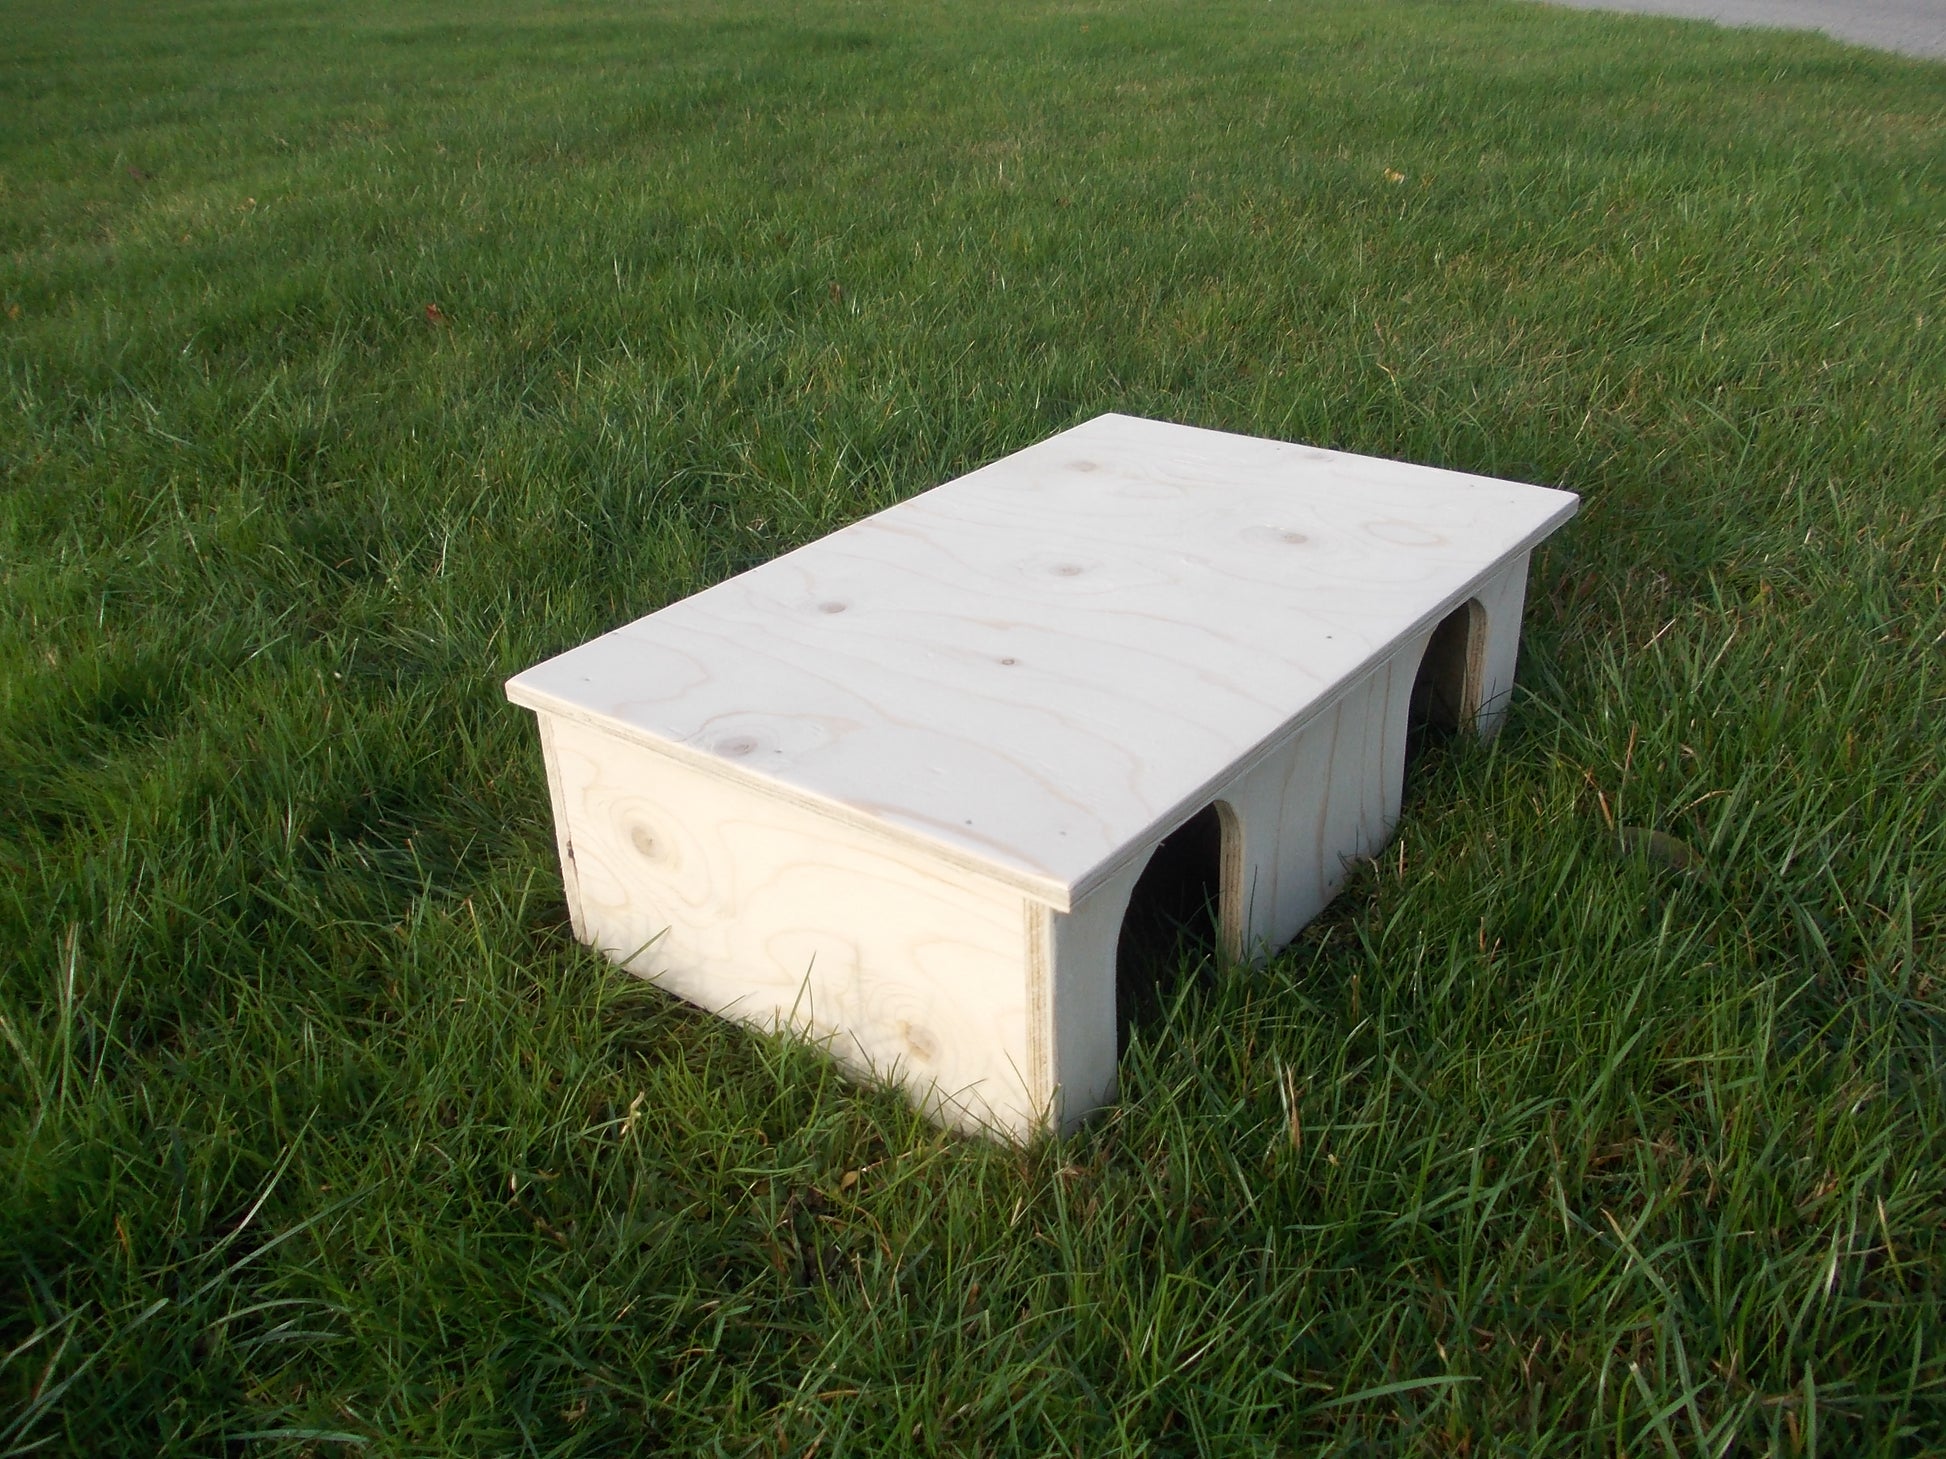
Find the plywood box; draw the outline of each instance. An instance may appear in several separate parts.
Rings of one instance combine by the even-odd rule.
[[[1562,491],[1109,414],[884,511],[532,668],[508,683],[509,698],[537,712],[575,935],[672,992],[732,1017],[802,1030],[851,1068],[899,1080],[939,1119],[1015,1136],[1070,1126],[1115,1093],[1117,941],[1132,888],[1163,838],[1200,815],[1220,825],[1219,928],[1233,956],[1282,945],[1325,905],[1352,859],[1376,851],[1396,821],[1415,684],[1424,713],[1493,732],[1512,686],[1529,551],[1579,505]]]

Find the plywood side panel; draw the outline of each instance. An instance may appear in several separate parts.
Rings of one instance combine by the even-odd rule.
[[[1285,944],[1322,910],[1346,879],[1350,862],[1376,853],[1389,839],[1400,815],[1412,684],[1431,635],[1412,638],[1316,720],[1218,794],[1236,811],[1241,845],[1243,920],[1246,949],[1256,954]],[[1469,667],[1468,702],[1477,706],[1476,727],[1482,736],[1496,733],[1504,721],[1514,682],[1528,559],[1523,553],[1483,584],[1475,598],[1486,621],[1481,649]]]
[[[1521,553],[1479,589],[1475,596],[1487,616],[1486,645],[1481,672],[1480,705],[1476,731],[1483,737],[1491,737],[1503,726],[1514,686],[1530,553]]]
[[[564,898],[569,912],[572,929],[577,940],[585,943],[590,940],[581,908],[579,885],[571,837],[569,831],[559,763],[554,743],[554,720],[550,715],[537,716],[556,835],[557,851],[562,872]]]
[[[566,828],[564,844],[579,903],[578,935],[628,969],[705,1008],[759,1025],[789,1027],[819,1041],[850,1070],[897,1079],[931,1113],[957,1126],[1023,1133],[1040,1125],[1048,1099],[1029,1047],[1029,920],[1019,892],[923,864],[910,850],[578,724],[558,720],[546,728],[555,794]]]
[[[1411,685],[1424,638],[1410,642],[1277,751],[1220,793],[1235,814],[1239,840],[1244,952],[1254,956],[1283,945],[1320,912],[1344,882],[1351,860],[1373,854],[1388,838],[1399,815]]]
[[[1116,1098],[1118,1049],[1117,985],[1116,972],[1119,937],[1133,890],[1149,859],[1145,854],[1132,859],[1100,885],[1076,901],[1070,913],[1042,912],[1042,929],[1052,981],[1050,998],[1053,1029],[1050,1076],[1055,1120],[1063,1132],[1074,1128],[1089,1112]]]

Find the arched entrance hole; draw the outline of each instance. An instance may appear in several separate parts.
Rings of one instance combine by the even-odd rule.
[[[1432,634],[1419,665],[1410,695],[1405,772],[1408,792],[1415,764],[1426,751],[1448,744],[1456,735],[1474,728],[1480,711],[1487,628],[1485,611],[1477,600],[1468,600],[1442,620]]]
[[[1226,835],[1234,839],[1235,831],[1226,807],[1212,803],[1159,842],[1132,891],[1119,934],[1116,957],[1116,995],[1118,1054],[1126,1050],[1132,1029],[1154,1021],[1178,992],[1184,979],[1208,974],[1224,942],[1222,927],[1225,910]]]

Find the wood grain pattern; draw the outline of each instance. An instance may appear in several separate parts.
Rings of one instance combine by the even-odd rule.
[[[1476,590],[1473,597],[1485,613],[1487,626],[1481,673],[1481,686],[1474,729],[1485,738],[1496,734],[1504,724],[1514,686],[1530,554],[1523,552],[1505,564]]]
[[[734,786],[580,724],[548,725],[566,836],[571,906],[578,935],[617,963],[702,1007],[760,1026],[789,1028],[820,1043],[852,1071],[901,1082],[930,1111],[950,1124],[1023,1133],[1039,1125],[1047,1103],[1046,1075],[1030,1052],[1027,977],[1030,919],[1018,890],[914,859],[899,842],[848,830],[751,786]]]
[[[1241,825],[1243,886],[1235,894],[1243,909],[1239,940],[1252,956],[1283,945],[1323,909],[1345,880],[1348,862],[1374,854],[1389,839],[1400,815],[1411,691],[1431,633],[1409,640],[1285,744],[1217,792],[1216,798],[1232,807]],[[1523,553],[1487,582],[1472,603],[1480,629],[1460,698],[1475,732],[1488,737],[1501,727],[1511,691],[1527,560]]]
[[[1219,911],[1225,952],[1254,957],[1289,940],[1339,888],[1351,860],[1377,852],[1397,821],[1415,679],[1423,706],[1491,734],[1512,688],[1529,547],[1575,510],[1569,494],[1121,417],[1103,417],[553,659],[509,683],[509,697],[538,711],[575,935],[674,993],[729,1016],[808,1035],[851,1069],[896,1081],[942,1121],[1017,1137],[1073,1125],[1114,1095],[1117,1057],[1116,951],[1131,895],[1161,839],[1213,802],[1222,824]]]
[[[1212,795],[1222,827],[1217,906],[1220,949],[1230,958],[1260,958],[1286,943],[1330,901],[1357,858],[1372,855],[1389,839],[1400,812],[1410,693],[1429,634],[1410,640],[1360,679],[1327,710]],[[1174,825],[1164,827],[1147,849],[1077,900],[1070,914],[1047,911],[1045,938],[1054,977],[1051,1086],[1054,1090],[1053,1119],[1065,1131],[1114,1098],[1117,1053],[1116,962],[1118,939],[1132,892],[1155,846]]]
[[[1050,1118],[1057,1128],[1069,1131],[1095,1109],[1115,1099],[1118,1047],[1116,964],[1117,943],[1131,893],[1149,857],[1134,858],[1075,902],[1067,914],[1044,908],[1037,930],[1050,971],[1052,1025],[1047,1040],[1050,1060],[1045,1077],[1052,1094]]]
[[[1575,510],[1573,496],[1531,486],[1108,415],[890,509],[529,670],[508,685],[516,702],[615,732],[865,826],[872,825],[1063,908],[1148,845],[1158,824],[1193,813],[1238,766],[1268,753],[1400,645],[1422,633]]]
[[[1282,945],[1320,911],[1345,880],[1347,862],[1376,851],[1389,836],[1399,810],[1407,728],[1406,708],[1417,655],[1403,652],[1390,659],[1286,745],[1224,788],[1219,797],[1233,809],[1241,828],[1243,886],[1237,890],[1245,921],[1240,941],[1249,956]]]

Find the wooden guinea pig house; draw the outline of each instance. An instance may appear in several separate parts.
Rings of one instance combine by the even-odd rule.
[[[938,1119],[1015,1138],[1073,1125],[1116,1092],[1116,946],[1136,883],[1166,837],[1202,833],[1214,853],[1220,939],[1239,958],[1284,944],[1326,904],[1354,859],[1377,851],[1398,817],[1415,684],[1421,715],[1493,733],[1512,689],[1529,551],[1577,509],[1572,494],[1471,475],[1108,414],[906,501],[540,664],[509,681],[508,696],[538,715],[567,899],[577,937],[675,994],[737,1019],[798,1029],[854,1070],[897,1080]]]

